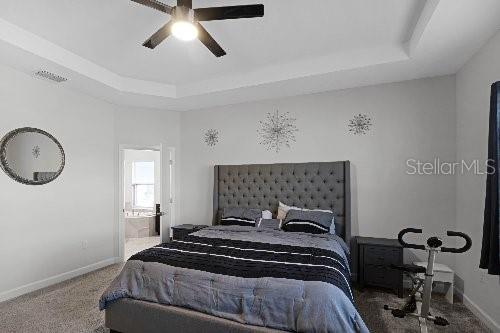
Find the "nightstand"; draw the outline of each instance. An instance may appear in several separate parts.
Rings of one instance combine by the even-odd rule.
[[[390,268],[390,264],[403,265],[403,248],[396,239],[375,238],[367,237],[356,237],[356,242],[358,249],[358,282],[361,289],[366,285],[391,289],[395,291],[398,297],[403,297],[403,273]]]
[[[204,228],[208,227],[208,225],[201,225],[185,224],[184,224],[172,227],[173,233],[173,239],[176,240],[182,240],[188,235],[192,233],[200,230]]]

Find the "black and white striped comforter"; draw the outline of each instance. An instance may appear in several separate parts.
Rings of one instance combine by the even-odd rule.
[[[349,271],[345,245],[337,236],[328,234],[317,235],[232,226],[207,228],[189,236],[182,241],[175,241],[159,245],[136,254],[128,261],[122,272],[103,295],[100,305],[102,310],[111,302],[122,297],[128,297],[189,308],[202,312],[248,324],[295,331],[346,332],[368,332],[354,306],[349,281]]]
[[[303,247],[226,239],[194,236],[188,236],[182,241],[173,241],[169,243],[165,243],[143,251],[131,257],[130,260],[139,260],[143,262],[155,262],[182,268],[193,269],[218,274],[247,278],[261,278],[265,277],[282,278],[306,281],[322,281],[340,288],[351,301],[353,297],[350,289],[348,264],[343,257],[331,250],[309,247]]]

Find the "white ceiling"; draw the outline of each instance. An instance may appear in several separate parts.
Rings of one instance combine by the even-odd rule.
[[[184,43],[171,37],[154,50],[142,47],[141,43],[169,19],[166,15],[128,0],[0,0],[0,61],[27,72],[45,68],[70,78],[66,85],[118,104],[179,110],[184,110],[253,100],[344,88],[430,76],[455,73],[486,40],[500,28],[500,1],[496,0],[268,0],[193,0],[194,8],[264,2],[266,15],[262,18],[208,22],[202,23],[229,54],[217,59],[198,41]]]

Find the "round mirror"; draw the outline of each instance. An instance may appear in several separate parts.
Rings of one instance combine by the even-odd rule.
[[[60,143],[51,134],[39,129],[26,127],[14,130],[8,133],[0,142],[0,166],[11,178],[21,183],[31,185],[41,185],[46,184],[54,180],[62,173],[65,163],[65,156],[64,151]]]

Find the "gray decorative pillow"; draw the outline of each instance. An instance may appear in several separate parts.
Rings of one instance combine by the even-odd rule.
[[[285,221],[283,223],[282,228],[284,231],[297,232],[303,232],[316,234],[325,233],[329,233],[332,223],[334,216],[331,212],[296,210],[292,209],[287,212]]]
[[[280,201],[277,214],[277,218],[281,220],[285,220],[287,212],[292,209],[296,210],[309,211],[317,211],[333,213],[333,211],[331,210],[317,209],[309,209],[292,206],[289,206],[285,204]],[[331,234],[335,234],[335,226],[334,222],[335,218],[333,215],[332,219],[332,223],[330,228],[330,232]]]
[[[230,225],[251,226],[255,226],[256,222],[260,220],[262,215],[262,211],[258,209],[248,208],[234,207],[229,208],[224,208],[223,215],[221,221],[221,225]]]
[[[280,230],[280,225],[281,221],[278,219],[260,219],[259,223],[258,224],[258,228],[271,229]]]

